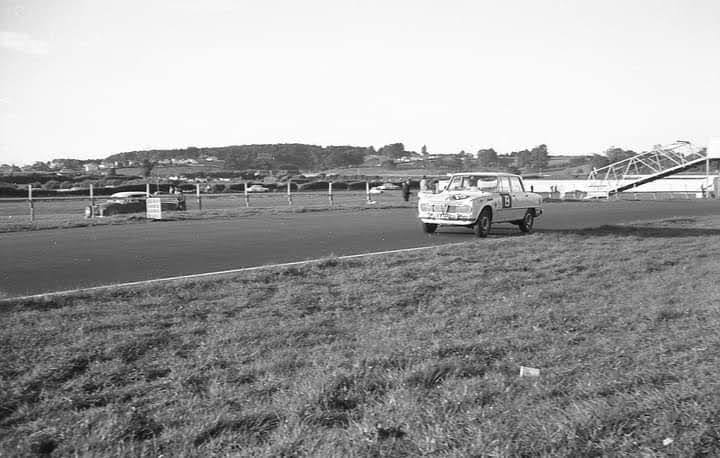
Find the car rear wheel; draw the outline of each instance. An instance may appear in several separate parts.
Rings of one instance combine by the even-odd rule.
[[[520,230],[525,233],[529,233],[532,231],[534,224],[534,215],[532,210],[528,210],[519,225]]]
[[[423,232],[429,234],[436,232],[438,225],[433,223],[424,223],[423,221],[422,226]]]
[[[474,232],[477,237],[483,238],[487,237],[490,231],[492,223],[492,216],[491,212],[487,207],[481,211],[478,220],[474,227]]]

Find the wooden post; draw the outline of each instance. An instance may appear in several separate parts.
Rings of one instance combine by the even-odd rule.
[[[35,222],[35,215],[33,198],[32,193],[32,184],[28,184],[28,198],[30,214],[30,218],[31,222]]]
[[[244,182],[244,194],[245,206],[248,207],[250,206],[250,202],[249,198],[247,182]]]
[[[366,202],[369,203],[371,202],[370,195],[370,191],[369,182],[366,181]]]
[[[146,193],[149,198],[150,194],[150,183],[148,183],[150,182],[146,183]]]
[[[93,184],[90,184],[89,187],[90,207],[90,218],[94,218],[94,189]]]
[[[202,210],[202,201],[201,197],[200,184],[198,183],[196,183],[196,197],[199,211],[200,210]]]
[[[291,187],[291,181],[288,181],[287,188],[287,190],[288,204],[291,205],[293,204],[292,200]]]
[[[331,180],[329,183],[328,193],[329,205],[331,208],[333,205],[333,201],[332,186],[333,184]]]

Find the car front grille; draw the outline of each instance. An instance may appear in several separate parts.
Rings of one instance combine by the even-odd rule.
[[[450,205],[443,203],[437,204],[421,204],[421,211],[446,214],[451,213],[471,213],[471,207],[466,205]]]

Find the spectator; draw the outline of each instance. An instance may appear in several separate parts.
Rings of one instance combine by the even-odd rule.
[[[186,209],[186,204],[185,197],[181,189],[177,188],[175,190],[177,201],[178,210],[181,211],[185,211]]]
[[[409,178],[402,183],[402,193],[404,201],[409,201],[410,193],[410,183]]]
[[[420,181],[420,192],[426,192],[428,189],[428,183],[426,177],[424,175]]]

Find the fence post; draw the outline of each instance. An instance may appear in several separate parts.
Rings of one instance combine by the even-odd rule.
[[[370,195],[370,191],[369,182],[366,181],[366,203],[370,203],[371,202]]]
[[[31,223],[34,223],[35,219],[34,202],[33,203],[32,190],[32,184],[28,184],[28,200],[29,204],[30,216]]]
[[[200,184],[198,183],[196,183],[196,197],[199,211],[200,210],[202,210],[202,202],[200,188]]]
[[[333,184],[331,180],[329,183],[328,193],[329,205],[331,208],[333,205],[333,201],[332,186]]]
[[[150,182],[146,183],[146,192],[147,196],[150,196],[150,183],[148,183]]]
[[[293,204],[292,200],[291,187],[291,181],[288,181],[287,188],[287,190],[288,204],[291,205]]]
[[[94,188],[93,184],[90,184],[89,187],[90,207],[90,218],[94,218]]]
[[[247,182],[244,182],[244,194],[245,206],[247,207],[251,206],[250,205]]]

